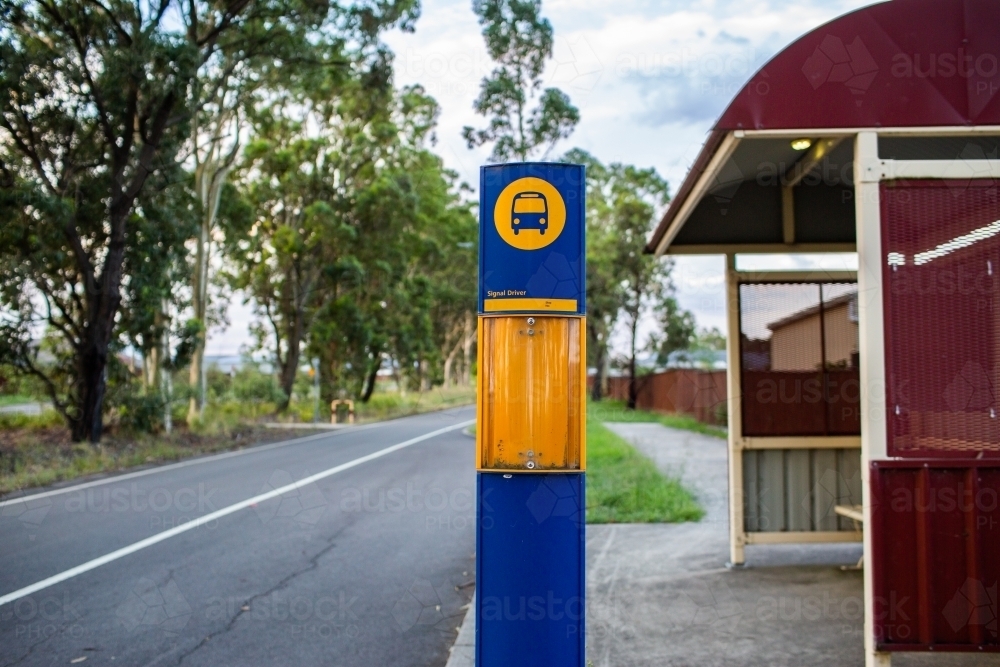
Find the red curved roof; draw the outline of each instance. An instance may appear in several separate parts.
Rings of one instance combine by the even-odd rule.
[[[760,69],[738,93],[717,122],[647,246],[646,252],[654,251],[728,132],[735,130],[776,130],[1000,125],[1000,0],[893,0],[856,10],[817,28],[785,48]]]
[[[1000,3],[996,0],[895,0],[856,10],[816,29],[784,49],[751,78],[718,120],[716,130],[989,125],[1000,125]]]

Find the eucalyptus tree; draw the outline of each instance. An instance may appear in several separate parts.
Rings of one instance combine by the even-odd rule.
[[[673,294],[667,296],[654,308],[657,315],[658,331],[650,337],[650,349],[657,354],[657,364],[666,366],[671,360],[673,353],[689,350],[696,345],[698,332],[694,314],[682,308]]]
[[[42,379],[71,429],[74,441],[101,438],[109,349],[116,337],[127,254],[147,250],[135,225],[138,201],[152,181],[170,179],[170,167],[187,131],[191,107],[189,93],[201,61],[212,56],[221,40],[238,29],[251,10],[243,3],[222,5],[198,2],[124,3],[104,4],[98,0],[3,0],[0,4],[0,87],[7,91],[0,101],[0,161],[3,173],[5,222],[0,250],[9,269],[2,272],[5,317],[3,353],[15,366]],[[38,362],[31,340],[40,321],[62,339],[59,367],[48,372]],[[195,39],[185,40],[175,18],[179,13],[200,18],[202,24],[191,27]]]
[[[659,208],[665,206],[669,200],[668,184],[653,168],[643,169],[613,163],[609,168],[610,173],[609,199],[613,241],[609,255],[618,272],[622,296],[621,309],[629,340],[629,347],[625,359],[629,380],[627,407],[634,410],[638,394],[637,373],[637,355],[641,347],[638,330],[641,319],[650,307],[657,307],[674,292],[671,276],[673,263],[644,253],[644,248]]]
[[[220,63],[235,71],[263,48],[278,44],[290,25],[319,39],[333,31],[352,39],[388,22],[408,23],[415,14],[415,1],[356,3],[346,7],[307,0],[260,0],[214,3],[203,0],[164,0],[132,3],[95,0],[0,0],[0,86],[7,92],[0,101],[0,157],[5,210],[3,276],[4,309],[2,354],[7,362],[42,379],[69,424],[74,440],[101,439],[109,349],[117,338],[127,253],[143,246],[133,224],[139,198],[155,178],[168,179],[192,130],[192,120],[227,84],[227,77],[202,78]],[[62,338],[64,364],[51,373],[39,365],[32,340],[41,321]]]
[[[456,187],[456,175],[444,169],[441,159],[429,151],[438,113],[437,103],[418,85],[391,92],[376,106],[366,85],[362,94],[343,99],[338,123],[322,134],[330,144],[328,163],[335,173],[330,202],[343,229],[351,231],[337,242],[326,245],[327,268],[323,275],[324,295],[311,325],[309,351],[321,359],[324,372],[323,392],[329,398],[344,390],[366,402],[372,395],[378,371],[387,364],[399,378],[402,388],[421,389],[441,380],[441,371],[454,348],[456,321],[464,332],[464,321],[475,308],[475,219]],[[363,119],[364,123],[352,121],[348,111]],[[463,352],[468,341],[461,340]]]
[[[377,57],[350,80],[318,79],[313,87],[269,105],[254,117],[256,139],[247,146],[240,184],[255,213],[251,234],[238,242],[234,255],[238,269],[237,283],[253,301],[263,319],[257,333],[260,345],[275,350],[282,387],[290,397],[303,350],[322,359],[323,386],[328,396],[335,388],[352,388],[355,394],[370,397],[377,371],[388,354],[404,340],[406,350],[422,339],[429,304],[418,305],[419,295],[426,292],[413,264],[422,253],[414,231],[420,226],[423,167],[417,159],[438,115],[436,103],[416,87],[393,92],[387,57]],[[432,168],[441,170],[439,159]]]
[[[255,117],[255,137],[246,148],[244,169],[247,173],[243,185],[246,198],[251,208],[253,221],[248,237],[239,241],[234,257],[239,272],[235,284],[244,290],[264,320],[256,329],[259,346],[274,349],[280,385],[285,394],[278,410],[287,408],[313,316],[327,287],[324,280],[333,268],[335,249],[349,240],[354,231],[343,223],[329,203],[336,176],[328,139],[333,119],[318,117],[310,101],[293,98],[270,106]],[[307,130],[311,120],[316,124],[316,132]]]
[[[213,245],[219,238],[218,211],[222,190],[248,137],[245,130],[254,107],[291,88],[311,85],[321,79],[329,92],[366,61],[385,61],[385,51],[379,40],[381,33],[394,26],[410,31],[419,12],[419,0],[365,0],[347,5],[301,0],[283,16],[247,25],[243,39],[224,44],[211,59],[203,63],[197,85],[204,102],[193,122],[189,149],[195,182],[195,189],[202,206],[201,223],[195,246],[192,280],[192,315],[202,326],[190,368],[190,385],[197,388],[190,401],[189,420],[200,416],[205,400],[204,352],[208,333],[209,290]]]
[[[430,355],[435,365],[426,373],[425,381],[450,386],[461,378],[463,383],[467,383],[471,349],[476,336],[475,317],[478,289],[477,274],[478,256],[475,249],[478,236],[478,223],[471,209],[471,203],[463,200],[461,190],[457,186],[457,175],[444,169],[440,158],[427,151],[420,151],[414,155],[407,169],[417,195],[416,210],[417,218],[415,230],[419,246],[414,261],[416,270],[427,279],[431,299],[430,318],[435,351]],[[462,374],[457,373],[461,364]]]
[[[147,188],[141,197],[132,223],[136,242],[130,246],[125,258],[123,288],[123,303],[118,324],[124,338],[133,349],[141,351],[143,360],[142,382],[148,405],[159,402],[163,425],[169,433],[172,428],[171,412],[173,393],[171,372],[188,363],[192,344],[200,334],[200,324],[195,320],[177,321],[171,316],[184,310],[190,305],[186,291],[177,289],[178,285],[185,284],[190,271],[185,243],[194,236],[197,225],[199,209],[190,187],[190,178],[175,165],[171,168],[176,177],[159,189]]]
[[[579,112],[567,95],[557,88],[543,88],[542,76],[546,61],[552,57],[553,31],[551,23],[541,16],[541,0],[474,0],[473,8],[478,17],[489,54],[498,65],[482,82],[479,96],[474,103],[475,110],[489,120],[487,127],[478,129],[468,126],[463,129],[463,137],[470,148],[493,143],[491,160],[505,162],[515,159],[524,161],[543,147],[546,155],[559,140],[569,136],[579,121]]]
[[[442,379],[440,374],[454,347],[457,321],[464,332],[466,314],[474,311],[476,222],[469,205],[460,195],[455,174],[444,169],[441,159],[429,151],[438,114],[437,104],[419,85],[398,91],[380,132],[384,144],[376,159],[353,171],[353,196],[342,211],[357,233],[351,253],[357,263],[356,282],[347,281],[324,315],[323,341],[337,335],[344,386],[366,401],[371,395],[378,370],[388,362],[402,383],[401,388],[422,389]],[[461,340],[463,352],[469,344]]]
[[[665,345],[674,344],[680,338],[690,339],[694,332],[686,333],[685,311],[680,311],[673,297],[671,277],[672,263],[644,254],[643,250],[656,215],[669,201],[669,184],[653,169],[642,169],[620,163],[604,164],[582,149],[572,149],[561,160],[585,165],[587,177],[587,250],[588,362],[598,370],[591,391],[594,401],[602,398],[605,373],[610,360],[610,337],[620,322],[625,326],[630,346],[623,360],[630,376],[629,405],[633,408],[637,393],[636,374],[636,356],[643,346],[639,338],[639,325],[643,316],[652,309],[661,314],[661,323],[673,333],[668,340],[659,332],[657,340]]]
[[[607,373],[610,362],[610,337],[619,318],[624,297],[621,267],[616,262],[616,237],[614,227],[612,191],[612,172],[595,157],[582,149],[569,150],[563,157],[561,161],[585,165],[586,171],[586,222],[587,230],[586,269],[588,357],[588,366],[595,367],[596,373],[591,389],[592,400],[600,400],[605,390]]]

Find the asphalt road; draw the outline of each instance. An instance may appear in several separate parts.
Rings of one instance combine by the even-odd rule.
[[[131,552],[127,547],[237,504],[412,439],[474,418],[471,406],[246,450],[237,455],[209,457],[143,474],[23,502],[0,504],[0,598],[121,549],[125,555],[0,605],[0,665],[335,665],[342,666],[444,665],[473,588],[475,536],[474,442],[458,428],[357,464]]]

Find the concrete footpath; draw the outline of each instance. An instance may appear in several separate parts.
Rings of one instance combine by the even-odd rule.
[[[727,570],[728,538],[727,451],[721,439],[653,424],[609,423],[608,427],[635,446],[665,473],[680,478],[706,510],[706,516],[698,523],[588,525],[587,530],[587,667],[740,666],[795,666],[855,667],[863,665],[863,586],[861,571],[842,571],[840,565],[854,565],[860,556],[861,544],[750,546],[746,550],[747,567]],[[897,667],[1000,665],[1000,657],[966,654],[896,654],[892,664]],[[472,667],[474,654],[474,614],[470,610],[461,629],[447,667]]]

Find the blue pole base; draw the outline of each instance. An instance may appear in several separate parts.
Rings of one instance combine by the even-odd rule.
[[[585,659],[585,475],[581,473],[485,473],[478,473],[477,534],[476,667],[583,667]]]

